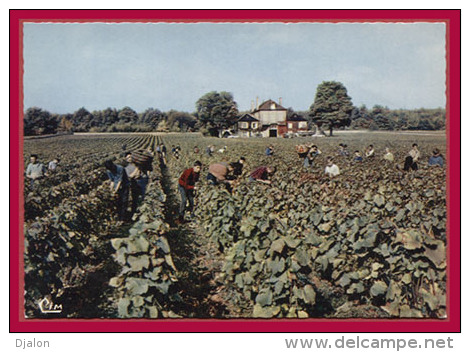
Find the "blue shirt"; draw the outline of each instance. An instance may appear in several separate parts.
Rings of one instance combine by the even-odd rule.
[[[116,174],[113,173],[109,170],[107,170],[107,174],[109,178],[113,183],[115,190],[119,182],[121,181],[122,189],[123,189],[128,186],[129,182],[127,175],[124,168],[120,165],[116,165]]]
[[[441,155],[436,155],[438,156],[431,156],[428,163],[430,165],[440,165],[438,166],[443,167],[443,159]]]

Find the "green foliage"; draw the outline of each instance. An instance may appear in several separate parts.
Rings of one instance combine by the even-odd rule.
[[[160,121],[162,121],[165,117],[163,113],[159,110],[157,109],[150,108],[141,114],[140,113],[139,122],[140,124],[149,126],[151,130],[156,130],[157,127]]]
[[[220,92],[212,91],[201,97],[196,103],[197,117],[202,126],[206,127],[213,136],[218,136],[220,130],[232,126],[236,121],[238,113],[237,104],[234,100],[232,94],[224,91]]]
[[[24,119],[24,135],[35,135],[52,134],[56,133],[58,124],[57,118],[53,116],[47,111],[43,110],[39,108],[34,107],[28,109],[25,114]]]
[[[171,110],[167,114],[167,123],[170,131],[179,131],[183,132],[195,130],[194,129],[197,121],[195,117],[188,113]]]
[[[434,109],[392,110],[387,107],[376,105],[370,111],[364,106],[353,110],[351,128],[356,129],[387,130],[440,130],[445,129],[446,113],[444,109],[438,108]]]
[[[322,82],[317,88],[317,90],[314,103],[310,106],[310,114],[312,117],[312,121],[319,126],[327,125],[330,131],[330,135],[332,135],[333,128],[345,126],[349,126],[351,121],[350,117],[353,109],[353,105],[345,87],[341,82],[329,81],[327,82]]]
[[[441,318],[445,316],[446,249],[445,178],[445,169],[421,168],[412,175],[405,175],[390,164],[384,163],[380,157],[386,146],[392,149],[397,160],[403,160],[416,137],[380,134],[367,141],[356,135],[347,139],[350,150],[362,150],[373,141],[378,156],[353,165],[349,157],[335,158],[342,173],[334,180],[323,178],[323,167],[326,156],[336,154],[337,142],[323,138],[317,142],[323,154],[316,159],[317,167],[310,173],[299,172],[302,163],[296,158],[294,146],[300,141],[282,139],[273,141],[277,157],[263,161],[260,150],[266,141],[254,139],[243,142],[228,140],[216,142],[216,148],[223,144],[228,144],[227,158],[232,161],[242,152],[251,168],[267,163],[278,167],[271,186],[249,183],[243,178],[231,194],[222,187],[207,186],[200,180],[195,213],[200,236],[214,244],[223,259],[222,271],[218,277],[230,303],[242,309],[245,318],[299,318],[318,317],[343,318],[362,317],[402,317]],[[184,137],[168,136],[167,140],[172,144],[180,144],[183,151],[181,159],[189,166],[194,159],[191,146],[208,144],[208,140],[196,138],[186,141]],[[436,143],[441,147],[442,140],[431,139],[427,140],[417,139],[423,156],[431,155]],[[211,160],[202,158],[203,164],[209,164]]]
[[[73,118],[74,130],[79,132],[83,132],[88,131],[92,124],[94,117],[88,110],[83,107],[73,113]]]
[[[129,107],[124,107],[124,108],[120,110],[118,114],[118,118],[121,123],[134,123],[138,120],[138,116],[136,112],[132,109]]]

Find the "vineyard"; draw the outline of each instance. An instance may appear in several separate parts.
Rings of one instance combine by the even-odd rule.
[[[427,160],[437,146],[445,156],[446,142],[444,134],[422,135],[371,133],[356,133],[313,140],[322,152],[311,169],[305,171],[294,147],[305,139],[228,139],[206,138],[196,134],[135,134],[64,136],[24,141],[24,161],[26,166],[30,154],[37,153],[42,163],[60,157],[60,164],[57,170],[32,185],[25,181],[24,196],[25,248],[24,257],[25,315],[30,318],[290,318],[446,318],[446,168],[427,167]],[[168,148],[166,166],[155,156],[145,198],[130,221],[121,225],[117,222],[103,164],[106,159],[114,159],[117,164],[124,164],[125,151],[155,150],[161,142]],[[203,164],[196,197],[194,218],[184,223],[177,222],[179,202],[178,179],[184,170],[191,167],[197,159]],[[208,165],[217,162],[238,160],[242,155],[246,158],[244,173],[230,194],[224,186],[208,186],[206,179]],[[361,163],[352,163],[352,157],[338,156],[338,143],[347,143],[349,151],[362,150],[373,143],[377,156]],[[248,173],[261,165],[276,166],[271,185],[248,182]],[[405,173],[401,168],[412,143],[418,143],[422,157],[417,171]],[[45,298],[64,308],[59,315],[42,314],[38,303]],[[331,179],[324,174],[327,156],[333,156],[342,173]],[[393,151],[396,162],[388,163],[382,159],[386,146]],[[216,151],[211,157],[203,152],[209,144],[215,145]],[[182,148],[178,159],[169,150],[177,144]],[[275,154],[269,157],[263,152],[271,143]]]

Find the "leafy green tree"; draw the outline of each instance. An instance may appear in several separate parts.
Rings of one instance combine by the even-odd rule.
[[[333,134],[333,128],[348,126],[351,124],[351,114],[353,109],[353,105],[351,99],[348,95],[345,87],[342,83],[333,81],[323,81],[317,88],[316,94],[314,102],[310,107],[310,115],[314,123],[320,127],[326,125],[330,132],[331,137]]]
[[[91,126],[91,123],[94,118],[94,117],[86,108],[82,107],[81,108],[74,112],[73,115],[73,122],[76,131],[88,131]]]
[[[375,105],[372,110],[372,118],[374,122],[374,123],[377,127],[377,129],[384,130],[394,130],[395,126],[394,122],[391,118],[390,110],[388,108],[380,106],[381,105]]]
[[[117,122],[118,122],[118,114],[117,110],[109,107],[102,111],[102,120],[105,126],[109,126]]]
[[[160,110],[152,108],[149,108],[141,114],[139,118],[139,123],[149,125],[152,129],[156,129],[160,121],[164,119],[165,117],[163,113]]]
[[[197,117],[200,125],[208,130],[211,135],[215,136],[219,136],[220,131],[230,127],[236,123],[238,112],[237,104],[234,100],[232,94],[224,91],[220,92],[212,91],[201,97],[196,103]]]
[[[67,117],[67,115],[61,115],[58,121],[59,121],[57,129],[58,132],[72,132],[73,130],[73,126],[72,119],[71,117]]]
[[[194,129],[197,121],[195,117],[189,113],[171,110],[167,114],[167,122],[170,130],[180,131],[185,132]]]
[[[58,122],[57,118],[49,113],[49,112],[36,107],[32,107],[27,110],[24,116],[24,135],[36,135],[51,134],[55,134],[57,130]]]
[[[138,116],[136,112],[132,109],[131,108],[126,106],[118,112],[118,117],[119,123],[136,123],[138,120]]]

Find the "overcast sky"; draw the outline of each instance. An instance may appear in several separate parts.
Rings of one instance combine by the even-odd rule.
[[[90,111],[128,106],[140,113],[150,107],[166,111],[171,109],[193,112],[197,100],[206,93],[214,90],[231,92],[240,110],[248,110],[258,95],[260,101],[282,97],[282,106],[296,110],[307,110],[314,100],[317,85],[324,81],[340,81],[345,85],[355,106],[364,104],[369,108],[376,105],[407,109],[445,107],[445,25],[441,23],[424,23],[402,24],[395,23],[369,24],[354,23],[254,24],[212,24],[206,23],[188,24],[138,23],[114,24],[66,24],[26,23],[24,27],[24,108],[36,106],[54,113],[72,113],[83,106]]]

